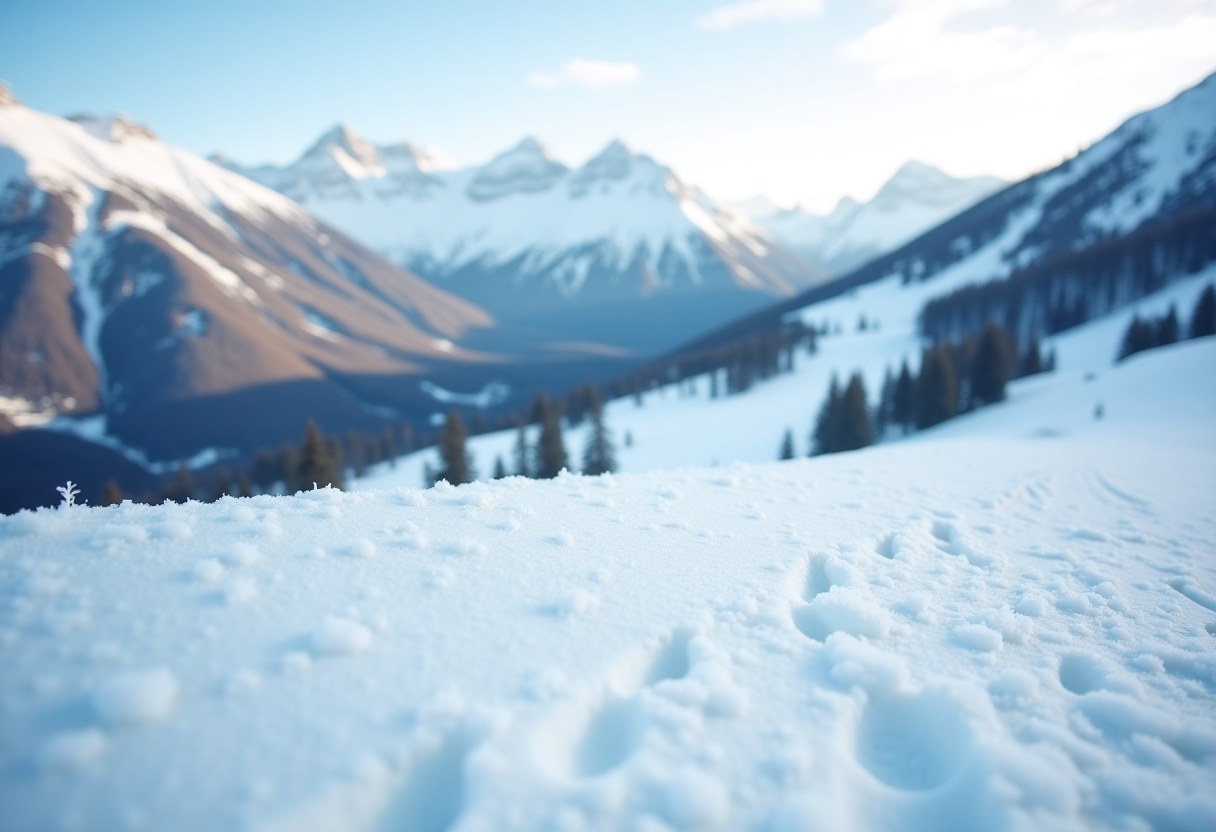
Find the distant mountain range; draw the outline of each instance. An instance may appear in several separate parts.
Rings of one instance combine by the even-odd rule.
[[[243,167],[221,158],[217,161],[296,200],[310,212],[440,286],[489,310],[500,323],[560,341],[597,341],[642,354],[664,350],[747,311],[757,309],[823,282],[828,274],[785,247],[743,214],[684,183],[668,168],[616,141],[579,168],[570,169],[535,139],[526,139],[483,165],[454,170],[441,154],[408,144],[372,145],[343,125],[324,134],[293,165]]]
[[[1164,105],[1132,117],[1107,136],[1062,164],[1006,187],[903,244],[827,284],[736,321],[685,346],[686,350],[699,350],[754,333],[771,331],[795,313],[814,318],[814,304],[851,292],[857,293],[859,309],[870,284],[887,283],[898,287],[899,315],[917,316],[926,303],[966,287],[1001,280],[1036,268],[1048,293],[1033,297],[1039,308],[1022,315],[997,303],[985,307],[1017,322],[1024,335],[1041,335],[1061,325],[1048,323],[1061,309],[1073,321],[1132,301],[1149,286],[1158,286],[1216,259],[1216,75],[1211,75]],[[952,314],[947,330],[958,332],[961,318]],[[1017,297],[997,286],[987,295]]]
[[[393,264],[273,190],[157,140],[153,131],[122,118],[84,117],[66,120],[25,108],[6,89],[0,97],[0,431],[51,424],[122,444],[152,460],[177,460],[211,448],[247,450],[299,435],[309,416],[330,429],[373,428],[447,408],[419,387],[418,378],[480,385],[500,374],[513,355],[469,344],[494,341],[494,317]]]
[[[1006,186],[1008,182],[992,177],[955,178],[931,166],[911,160],[901,167],[883,186],[872,200],[862,203],[848,197],[842,198],[831,213],[819,216],[800,207],[784,209],[762,196],[739,203],[738,207],[781,242],[835,275],[842,275],[872,259],[896,248]]]

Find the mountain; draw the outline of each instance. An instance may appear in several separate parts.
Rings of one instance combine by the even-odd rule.
[[[371,429],[447,408],[420,389],[418,378],[481,384],[496,377],[511,357],[469,345],[495,332],[493,316],[393,264],[271,189],[159,141],[152,131],[125,118],[82,117],[69,121],[24,107],[6,90],[0,101],[0,429],[51,426],[118,445],[141,461],[172,461],[205,451],[245,450],[299,436],[309,416],[328,429]],[[404,149],[383,170],[408,176]],[[333,183],[322,164],[315,165],[317,188]]]
[[[998,281],[987,294],[1009,299],[1028,297],[1023,291],[1015,295],[1008,279],[1035,280],[1034,315],[1018,315],[1016,310],[987,305],[988,314],[1016,322],[1023,336],[1039,337],[1128,303],[1216,259],[1216,75],[1211,75],[1162,106],[1132,117],[1108,135],[1066,162],[1006,187],[901,246],[831,282],[736,321],[677,350],[699,350],[759,332],[772,331],[795,312],[815,321],[822,303],[833,298],[850,297],[855,322],[871,292],[898,299],[883,306],[915,323],[924,305],[970,286]]]
[[[451,170],[440,154],[407,144],[373,146],[342,125],[326,133],[296,162],[288,166],[241,167],[223,159],[222,163],[295,199],[315,215],[440,286],[489,310],[500,323],[560,341],[598,341],[644,354],[669,348],[746,310],[759,308],[821,282],[826,274],[781,245],[742,214],[684,183],[669,168],[615,140],[581,167],[570,169],[537,140],[528,138],[483,165]]]
[[[954,178],[931,166],[911,160],[903,165],[869,202],[861,203],[846,195],[829,215],[817,215],[799,207],[784,209],[763,197],[755,197],[737,206],[778,240],[837,276],[897,247],[1004,187],[1008,183],[993,177]]]

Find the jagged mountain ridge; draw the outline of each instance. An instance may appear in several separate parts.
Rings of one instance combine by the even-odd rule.
[[[1002,179],[986,176],[955,178],[934,167],[915,161],[904,164],[882,187],[872,200],[862,203],[846,195],[828,215],[818,215],[798,206],[786,210],[761,196],[739,204],[740,208],[783,243],[839,276],[899,246],[1007,185]]]
[[[561,340],[589,338],[644,352],[664,348],[775,298],[788,297],[825,279],[823,272],[783,246],[744,215],[682,182],[669,168],[615,140],[581,167],[570,169],[537,140],[528,138],[481,166],[446,171],[408,145],[374,146],[341,125],[323,136],[293,166],[232,168],[292,196],[316,215],[362,240],[395,262],[490,310],[499,319]]]
[[[492,376],[511,357],[478,350],[463,343],[495,329],[487,312],[422,280],[313,217],[288,198],[227,170],[158,141],[153,132],[124,118],[80,117],[74,122],[25,108],[8,92],[0,101],[0,422],[7,431],[92,415],[105,421],[89,428],[157,459],[175,459],[211,447],[243,450],[297,436],[305,418],[315,417],[330,429],[382,426],[392,420],[429,415],[436,405],[418,389],[417,377]]]

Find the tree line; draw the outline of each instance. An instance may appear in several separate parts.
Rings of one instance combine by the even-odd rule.
[[[1167,312],[1162,316],[1141,318],[1139,314],[1134,315],[1122,339],[1118,356],[1120,361],[1136,353],[1177,342],[1184,337],[1192,339],[1216,334],[1216,287],[1209,283],[1204,289],[1197,300],[1184,334],[1175,307],[1172,303]]]
[[[1099,241],[1081,250],[1059,253],[1015,272],[1007,278],[961,288],[927,303],[920,313],[920,333],[934,342],[958,339],[970,333],[978,333],[987,321],[995,322],[1024,339],[1052,335],[1113,311],[1160,289],[1179,276],[1194,273],[1216,259],[1216,212],[1200,207],[1162,222],[1148,222],[1129,235]]]
[[[518,419],[510,471],[501,455],[496,457],[491,479],[499,479],[512,475],[540,479],[550,479],[571,467],[562,430],[562,406],[541,391],[534,400],[529,419]],[[597,388],[587,385],[579,389],[577,419],[570,419],[570,424],[578,424],[588,417],[591,423],[583,451],[582,472],[588,475],[597,475],[617,470],[615,444],[604,419],[604,406]],[[458,412],[454,409],[449,412],[437,443],[439,467],[433,470],[428,463],[424,468],[424,485],[430,486],[442,479],[455,486],[477,479],[477,472],[467,446],[468,435]],[[535,443],[529,443],[527,430],[530,424],[539,424],[539,431]]]
[[[843,387],[833,374],[823,405],[816,416],[810,438],[810,456],[854,450],[870,445],[893,429],[903,433],[928,428],[971,410],[1004,400],[1006,384],[1013,379],[1053,369],[1054,355],[1044,356],[1037,339],[1032,339],[1025,349],[1019,352],[1015,335],[990,321],[977,336],[967,336],[958,341],[937,344],[923,351],[918,373],[912,374],[905,359],[896,375],[888,366],[877,403],[871,409],[862,374],[854,373]],[[795,457],[792,432],[787,430],[782,440],[778,457],[788,459]]]

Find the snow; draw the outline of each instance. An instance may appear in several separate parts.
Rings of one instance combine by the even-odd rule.
[[[916,327],[916,313],[929,298],[966,282],[973,271],[960,269],[958,274],[948,271],[928,282],[905,284],[893,276],[793,314],[816,328],[826,322],[841,332],[820,338],[816,355],[796,354],[794,371],[758,384],[745,395],[709,399],[709,377],[694,379],[691,394],[671,385],[646,394],[639,408],[631,397],[608,402],[605,421],[613,434],[621,470],[636,473],[694,466],[726,465],[733,462],[757,463],[775,459],[785,430],[792,429],[798,455],[808,453],[810,430],[834,373],[843,383],[853,371],[861,373],[872,401],[879,393],[886,368],[898,373],[902,359],[916,372],[922,346]],[[1211,266],[1113,313],[1044,341],[1043,350],[1056,353],[1057,372],[1014,382],[1009,388],[1010,408],[1056,393],[1070,400],[1067,406],[1054,411],[1034,429],[1067,433],[1075,420],[1092,420],[1093,407],[1105,398],[1103,377],[1114,364],[1124,332],[1133,315],[1159,316],[1173,304],[1182,318],[1187,320],[1203,287],[1216,282],[1216,266]],[[391,488],[422,485],[425,465],[439,471],[439,459],[430,448],[373,468],[367,478],[351,484],[353,488]],[[499,455],[510,470],[517,432],[509,430],[472,437],[468,446],[479,475],[488,478]],[[574,468],[580,467],[588,427],[586,423],[565,432],[566,448]],[[1025,417],[1020,411],[1008,421],[1010,433],[1016,435]],[[971,417],[964,417],[938,430],[964,430]],[[863,333],[856,325],[863,316],[869,324]],[[530,427],[528,441],[535,443],[536,427]],[[624,448],[625,433],[630,434],[634,445]],[[1134,399],[1126,404],[1134,411],[1139,405]]]
[[[771,244],[770,234],[738,212],[683,184],[671,170],[615,141],[582,166],[571,171],[535,139],[527,139],[481,166],[446,171],[442,165],[408,165],[408,170],[393,172],[369,163],[352,173],[339,161],[337,169],[326,154],[346,156],[351,139],[325,136],[292,167],[239,169],[299,200],[310,212],[402,264],[445,274],[470,265],[491,269],[513,263],[519,276],[551,271],[565,297],[581,291],[593,262],[623,272],[640,256],[656,275],[665,250],[682,260],[695,284],[701,280],[696,239],[701,233],[721,246],[764,256]],[[372,154],[402,156],[396,147],[380,147]],[[746,284],[757,281],[736,268],[736,278]]]
[[[784,209],[761,197],[740,204],[740,208],[781,242],[836,273],[843,273],[867,260],[893,250],[992,194],[1008,183],[992,177],[954,178],[931,166],[912,161],[903,165],[869,202],[861,203],[848,197],[842,198],[834,210],[826,216],[812,214],[799,207]]]
[[[129,828],[310,830],[441,829],[836,830],[901,829],[1210,829],[1216,821],[1216,515],[1216,392],[1203,383],[1216,359],[1216,339],[1179,343],[1112,364],[1117,322],[1102,320],[1057,339],[1061,370],[1013,385],[1011,399],[908,438],[853,453],[784,462],[646,471],[642,446],[621,451],[639,473],[351,492],[315,491],[204,504],[43,509],[0,520],[0,825],[7,829]],[[656,420],[664,402],[713,422],[722,407],[753,416],[822,395],[805,373],[832,354],[828,348],[798,371],[728,400],[653,395],[618,412]],[[686,459],[707,434],[685,430]],[[1204,276],[1166,290],[1194,296]],[[639,442],[650,442],[651,422],[635,422]]]

